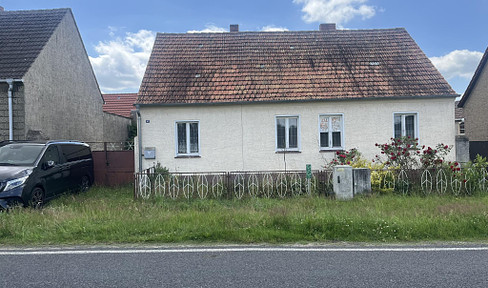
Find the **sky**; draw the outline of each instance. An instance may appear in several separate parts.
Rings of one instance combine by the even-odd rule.
[[[405,28],[458,94],[463,94],[480,60],[488,45],[488,25],[486,19],[488,15],[488,0],[286,0],[177,0],[141,0],[135,1],[119,0],[0,0],[0,4],[6,11],[63,8],[71,8],[101,89],[103,93],[130,93],[138,91],[152,47],[156,33],[189,33],[222,32],[229,31],[229,24],[238,24],[240,31],[303,31],[318,30],[319,23],[336,23],[338,29],[362,29]]]

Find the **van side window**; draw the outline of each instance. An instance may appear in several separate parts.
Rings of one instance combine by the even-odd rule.
[[[46,150],[43,156],[41,163],[44,163],[48,161],[54,161],[55,164],[59,164],[60,163],[60,159],[58,151],[58,148],[54,145],[50,145]]]
[[[61,147],[64,156],[67,162],[71,162],[85,159],[89,159],[91,158],[91,154],[89,148],[85,146],[80,145],[66,144],[62,144]]]

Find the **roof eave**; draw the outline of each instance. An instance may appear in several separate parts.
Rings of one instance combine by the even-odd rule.
[[[372,97],[362,98],[358,97],[352,98],[341,98],[319,99],[288,100],[264,101],[248,101],[206,102],[184,103],[135,103],[134,106],[138,107],[149,107],[154,106],[165,107],[188,106],[205,106],[228,105],[235,105],[258,104],[265,104],[288,103],[302,103],[325,102],[348,101],[369,101],[392,100],[401,100],[424,99],[454,98],[461,96],[458,94],[447,94],[445,95],[438,95],[416,96],[399,96],[377,97]]]
[[[470,96],[470,95],[480,76],[482,71],[488,60],[488,46],[471,80],[466,90],[463,95],[463,96],[459,102],[458,107],[463,108],[464,108],[464,105]]]

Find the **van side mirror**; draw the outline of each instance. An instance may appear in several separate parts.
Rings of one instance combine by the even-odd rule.
[[[49,160],[43,163],[43,169],[46,170],[47,170],[54,167],[55,166],[55,162],[51,160]]]

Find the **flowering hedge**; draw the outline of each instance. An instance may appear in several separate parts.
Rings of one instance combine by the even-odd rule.
[[[376,155],[374,161],[385,164],[385,167],[398,167],[402,169],[413,169],[422,168],[426,169],[435,168],[439,168],[444,164],[445,158],[449,153],[452,148],[447,145],[439,144],[434,148],[424,146],[420,147],[418,142],[418,138],[413,138],[409,136],[407,137],[391,138],[389,143],[381,144],[376,143],[375,146],[381,150],[381,155]],[[386,161],[382,159],[386,157]]]

